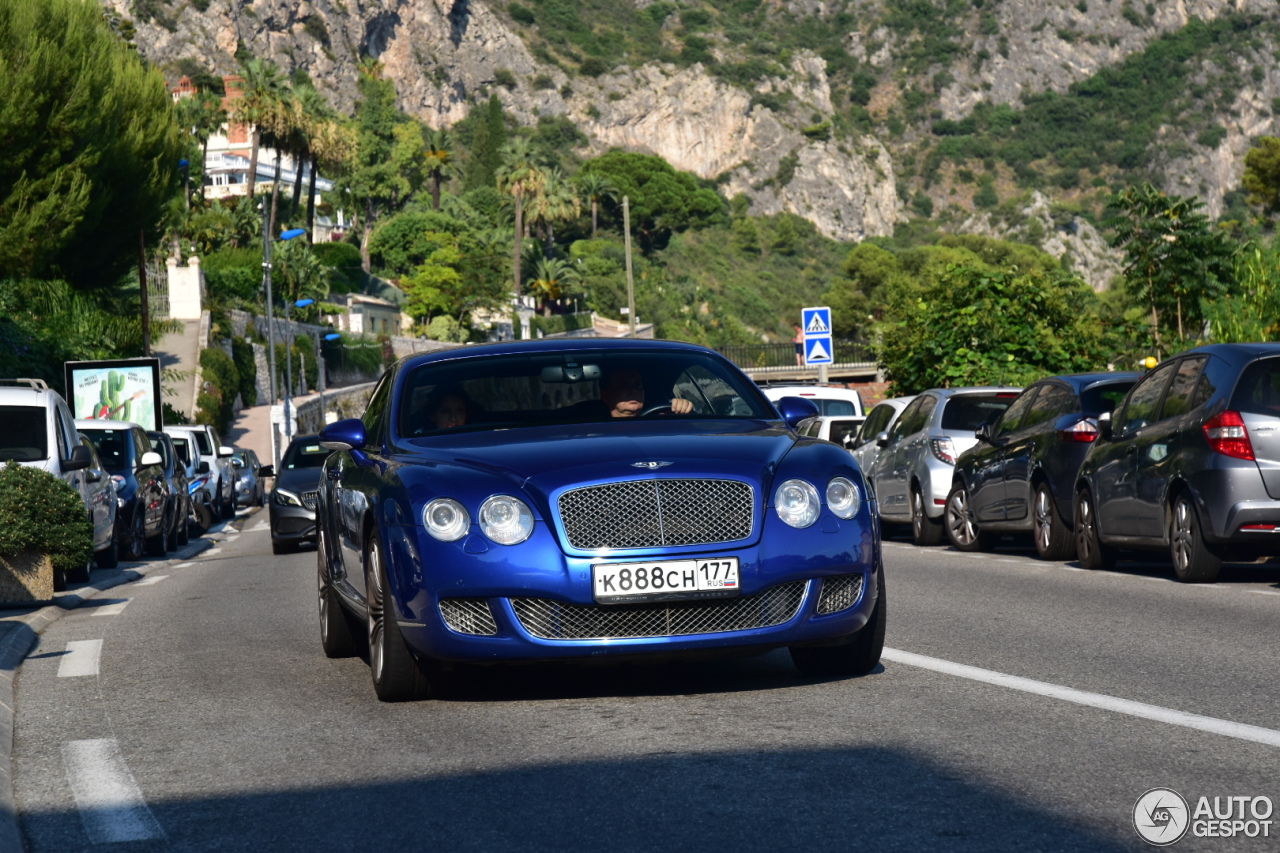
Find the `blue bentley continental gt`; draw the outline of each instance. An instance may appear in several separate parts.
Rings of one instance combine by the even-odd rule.
[[[832,443],[798,436],[794,426],[818,413],[809,400],[785,397],[774,406],[738,368],[710,349],[678,342],[579,339],[470,346],[411,357],[392,366],[378,382],[363,417],[325,427],[319,439],[330,450],[317,500],[319,610],[323,650],[329,657],[352,656],[367,635],[374,690],[385,701],[430,697],[450,664],[650,658],[685,654],[764,652],[784,646],[806,675],[861,675],[877,667],[885,639],[885,594],[879,531],[864,477],[848,452]]]

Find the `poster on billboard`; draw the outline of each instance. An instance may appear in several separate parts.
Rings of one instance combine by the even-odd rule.
[[[69,401],[74,418],[127,421],[136,423],[148,430],[157,430],[163,426],[160,368],[160,360],[155,358],[64,362],[66,387],[70,397]]]

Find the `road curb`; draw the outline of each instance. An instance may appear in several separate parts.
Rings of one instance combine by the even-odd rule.
[[[140,569],[129,569],[115,576],[94,581],[75,592],[61,595],[53,603],[28,613],[0,620],[0,851],[23,851],[25,847],[19,825],[12,778],[12,754],[14,737],[15,707],[14,684],[18,670],[40,635],[55,621],[109,589],[138,580],[154,572],[195,557],[218,544],[212,539],[201,538],[192,542],[166,560],[146,564]],[[220,529],[212,532],[224,532],[231,526],[229,522]]]

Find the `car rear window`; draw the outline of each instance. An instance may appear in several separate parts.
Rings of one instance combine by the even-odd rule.
[[[14,460],[20,462],[44,460],[49,456],[46,425],[46,411],[43,407],[25,406],[0,406],[0,423],[5,424],[4,429],[0,431],[0,461]]]
[[[1280,416],[1280,358],[1266,358],[1251,363],[1243,372],[1232,397],[1230,408],[1239,412],[1275,416]]]
[[[945,400],[940,427],[944,430],[975,431],[982,423],[994,422],[1013,402],[1018,396],[1018,391],[984,394],[969,394],[953,396]]]
[[[1084,390],[1081,394],[1082,415],[1096,417],[1102,414],[1113,412],[1137,380],[1126,381],[1092,386]]]
[[[860,421],[851,420],[831,421],[829,432],[829,440],[842,445],[846,438],[852,436],[856,436],[861,425]]]
[[[813,401],[818,405],[820,413],[825,416],[846,417],[854,417],[858,414],[852,401],[837,399],[833,399],[813,398]]]

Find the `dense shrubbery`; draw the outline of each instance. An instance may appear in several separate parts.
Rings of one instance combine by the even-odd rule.
[[[221,435],[226,433],[234,418],[234,406],[240,383],[239,372],[231,356],[217,346],[205,348],[200,354],[201,375],[203,384],[197,396],[196,424],[212,424]]]
[[[83,567],[93,557],[93,527],[88,518],[83,500],[73,488],[52,474],[33,467],[24,467],[11,460],[0,468],[0,554],[9,557],[28,551],[47,554],[56,570],[67,572]]]

